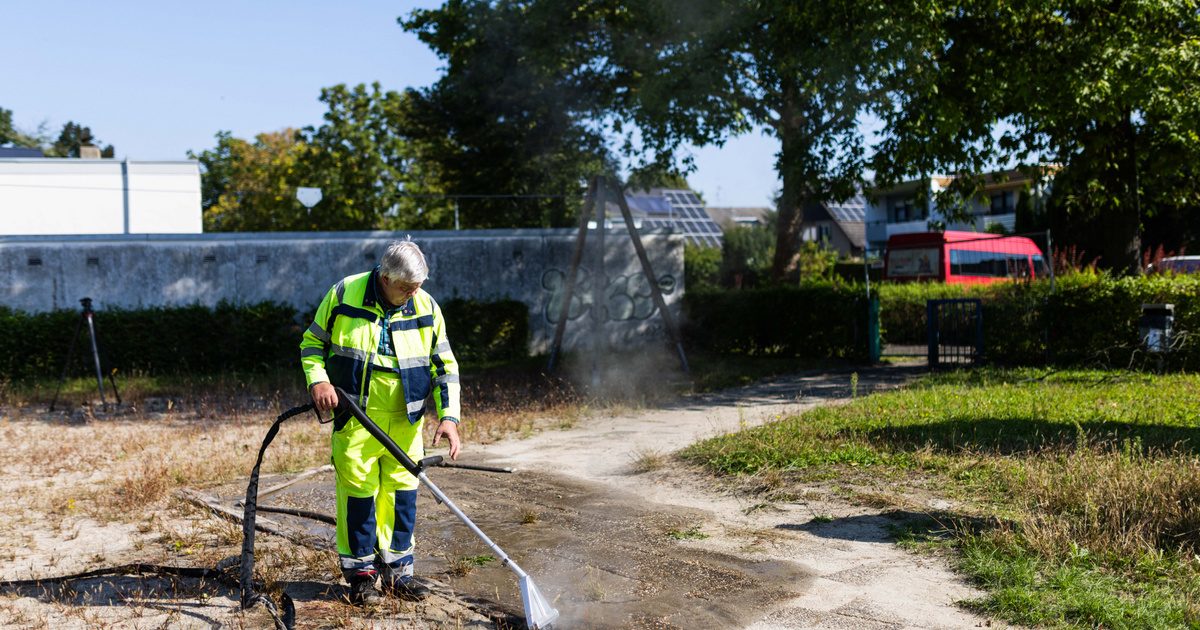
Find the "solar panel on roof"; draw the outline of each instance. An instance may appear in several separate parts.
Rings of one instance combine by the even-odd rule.
[[[689,243],[719,247],[721,243],[721,231],[703,209],[703,205],[699,197],[694,192],[686,190],[663,190],[654,194],[638,194],[625,196],[631,209],[636,209],[646,214],[645,226],[656,228],[670,228],[685,237]]]

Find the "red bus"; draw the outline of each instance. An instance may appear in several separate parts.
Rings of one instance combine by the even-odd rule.
[[[971,232],[946,231],[892,235],[887,242],[883,279],[897,281],[931,281],[966,284],[986,284],[1020,278],[1027,279],[1046,277],[1049,272],[1042,252],[1030,238]]]

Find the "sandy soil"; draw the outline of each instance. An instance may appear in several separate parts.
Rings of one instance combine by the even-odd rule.
[[[728,491],[708,477],[674,464],[635,473],[636,463],[720,433],[747,428],[821,404],[834,404],[850,396],[850,372],[791,376],[715,395],[694,396],[661,408],[594,412],[567,422],[547,418],[545,430],[484,445],[469,444],[462,461],[515,467],[512,475],[436,469],[429,476],[530,573],[563,615],[559,628],[962,628],[994,624],[957,608],[955,602],[980,595],[949,571],[942,559],[899,550],[888,537],[897,517],[847,502],[815,487],[799,502],[758,505],[751,496]],[[419,503],[418,568],[436,594],[421,605],[392,601],[380,610],[364,611],[343,603],[344,587],[331,580],[335,559],[329,551],[307,549],[260,533],[260,570],[296,600],[298,627],[484,628],[519,625],[520,604],[514,578],[452,515],[423,492]],[[134,561],[208,566],[237,551],[238,530],[200,510],[175,507],[154,523],[102,523],[74,514],[51,494],[32,510],[22,504],[21,489],[48,482],[11,468],[0,479],[9,543],[0,546],[0,577],[10,579],[69,572]],[[27,589],[0,595],[0,624],[16,627],[269,627],[270,620],[261,609],[237,612],[237,591],[227,585],[150,577],[126,577],[80,581],[65,589]],[[314,476],[263,502],[332,513],[332,480],[328,474]],[[901,385],[916,372],[893,367],[859,372],[858,394]],[[278,525],[330,540],[330,527],[307,519],[261,514]],[[230,505],[244,490],[244,480],[204,490]],[[20,427],[7,426],[2,447],[18,444]],[[66,487],[87,477],[75,471],[52,483]],[[263,480],[264,489],[286,476],[273,476]]]

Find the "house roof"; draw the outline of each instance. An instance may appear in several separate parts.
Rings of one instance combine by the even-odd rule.
[[[752,222],[765,223],[774,210],[768,207],[716,207],[706,206],[703,211],[716,223],[724,227]]]
[[[41,150],[36,148],[18,147],[0,147],[0,158],[42,158],[43,154]]]
[[[865,247],[865,225],[867,201],[864,195],[860,192],[843,201],[833,201],[822,203],[807,204],[802,212],[803,221],[809,223],[824,221],[834,221],[853,246],[860,248]]]

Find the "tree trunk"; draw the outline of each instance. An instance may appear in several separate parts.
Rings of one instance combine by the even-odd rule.
[[[788,190],[790,186],[794,188],[796,178],[784,174],[783,193],[778,204],[778,213],[776,245],[771,274],[773,280],[780,281],[787,277],[797,266],[797,258],[800,247],[800,236],[802,213],[802,203],[799,196]]]
[[[778,129],[781,145],[777,166],[782,182],[782,191],[778,202],[777,239],[771,274],[773,280],[779,282],[789,276],[797,267],[797,258],[800,250],[803,207],[806,196],[807,185],[802,169],[797,167],[803,158],[804,144],[802,140],[803,132],[795,115],[789,116],[785,107]]]

